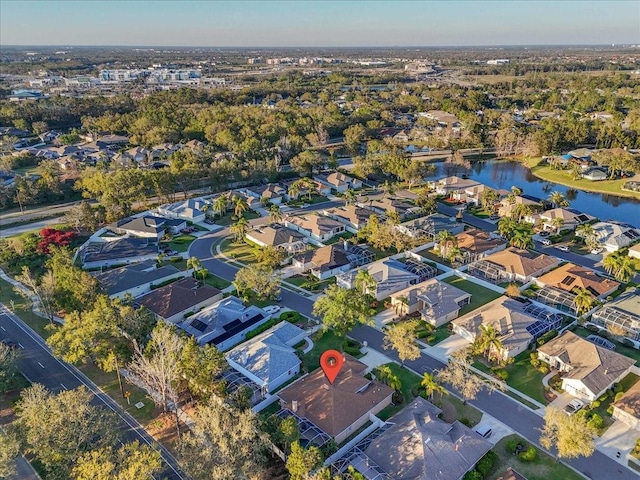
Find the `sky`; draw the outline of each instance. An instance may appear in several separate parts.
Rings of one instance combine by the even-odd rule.
[[[484,46],[489,45],[640,44],[640,0],[606,0],[602,1],[558,0],[533,1],[521,0],[453,0],[439,1],[417,0],[323,0],[256,1],[248,0],[157,0],[152,2],[144,0],[0,0],[0,45],[82,45],[300,47],[399,46]]]

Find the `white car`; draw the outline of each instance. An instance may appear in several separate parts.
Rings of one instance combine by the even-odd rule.
[[[545,246],[549,246],[553,243],[551,241],[547,239],[544,239],[540,241],[541,244]]]
[[[603,249],[601,248],[593,248],[590,253],[596,255],[602,253]]]
[[[559,250],[563,252],[569,252],[569,247],[568,247],[564,245],[560,245],[556,247]]]
[[[584,402],[578,399],[574,399],[569,402],[569,403],[564,409],[565,412],[569,415],[573,415],[584,407]]]
[[[269,314],[272,315],[278,312],[281,308],[280,306],[275,305],[271,305],[263,308],[264,311]]]

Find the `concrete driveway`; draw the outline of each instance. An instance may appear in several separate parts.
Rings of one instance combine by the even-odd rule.
[[[451,336],[432,347],[427,347],[428,354],[440,359],[448,359],[455,351],[469,346],[471,342],[458,334],[455,334]]]
[[[491,436],[487,440],[491,442],[494,445],[503,438],[516,432],[492,416],[487,414],[483,414],[480,422],[472,429],[476,431],[486,426],[492,429]]]
[[[616,421],[613,425],[606,430],[602,437],[596,437],[595,442],[598,450],[623,465],[627,466],[627,455],[631,452],[640,436],[640,430],[634,429],[620,421]],[[620,452],[620,458],[616,457],[618,452]]]
[[[565,406],[567,406],[570,401],[577,398],[567,393],[562,393],[554,400],[548,406],[563,410]]]

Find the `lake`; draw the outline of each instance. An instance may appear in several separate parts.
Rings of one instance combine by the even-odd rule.
[[[510,190],[512,186],[518,186],[526,194],[545,199],[554,191],[561,191],[570,202],[570,207],[597,217],[602,220],[616,220],[633,224],[640,228],[640,200],[612,195],[581,191],[542,180],[533,175],[530,170],[518,162],[499,160],[489,160],[487,161],[473,163],[469,177],[493,188]],[[439,178],[446,176],[442,162],[434,163],[439,171],[431,178]]]

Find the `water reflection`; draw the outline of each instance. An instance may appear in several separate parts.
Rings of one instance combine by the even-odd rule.
[[[561,191],[571,203],[571,207],[593,215],[603,220],[612,219],[626,222],[630,221],[640,227],[640,200],[611,195],[588,192],[542,180],[534,176],[531,171],[518,162],[508,161],[490,160],[486,161],[473,163],[470,170],[469,177],[474,179],[493,188],[510,190],[513,185],[522,189],[524,193],[541,198],[546,198],[554,191]],[[438,178],[446,175],[442,163],[436,163],[437,170],[432,177]]]

